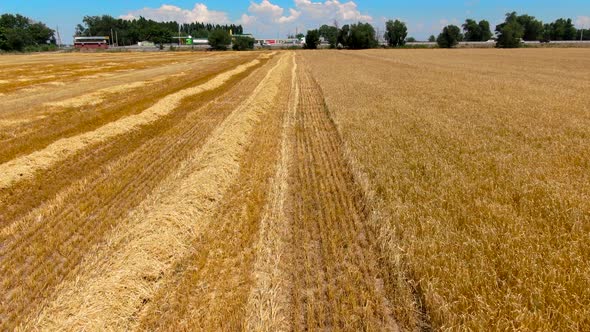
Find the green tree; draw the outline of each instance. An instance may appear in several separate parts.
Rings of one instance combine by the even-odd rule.
[[[547,43],[551,41],[552,37],[552,29],[551,24],[544,24],[543,31],[541,34],[540,41],[542,43]]]
[[[78,24],[75,29],[77,36],[110,36],[112,30],[117,33],[120,44],[130,45],[145,40],[156,42],[153,38],[158,38],[162,33],[154,34],[154,31],[165,30],[171,36],[176,36],[178,33],[179,23],[173,21],[165,22],[158,22],[141,17],[132,20],[118,19],[108,15],[100,16],[85,16],[83,20],[83,24]],[[243,34],[243,27],[239,25],[222,25],[207,23],[194,22],[181,24],[180,23],[181,37],[187,37],[190,35],[195,38],[208,38],[211,31],[216,30],[222,30],[227,31],[232,30],[234,34]]]
[[[417,40],[413,37],[408,37],[407,39],[406,37],[406,42],[416,42]]]
[[[234,36],[232,49],[236,51],[252,50],[254,47],[255,39],[250,37],[235,37]]]
[[[388,45],[392,47],[396,47],[405,45],[406,41],[407,34],[407,27],[405,23],[398,20],[393,21],[389,19],[386,23],[386,31],[384,37],[387,41]]]
[[[7,42],[6,34],[6,30],[4,27],[0,26],[0,50],[7,50],[8,47]]]
[[[482,39],[482,33],[480,25],[475,20],[471,19],[466,19],[465,23],[462,26],[463,30],[465,33],[465,40],[468,41],[481,41]]]
[[[28,18],[19,14],[2,14],[0,17],[0,49],[7,51],[39,50],[43,47],[46,48],[48,44],[55,44],[54,31],[50,29],[44,24],[40,22],[35,22]]]
[[[338,36],[338,32],[339,34],[338,28],[334,27],[335,26],[322,25],[319,29],[319,36],[324,38],[329,44],[331,48],[335,48],[337,44]]]
[[[221,29],[217,29],[209,32],[208,42],[211,47],[215,50],[227,50],[232,41],[231,36],[228,31]]]
[[[565,19],[561,18],[550,24],[545,26],[545,30],[544,37],[548,37],[552,40],[576,40],[579,35],[571,19]]]
[[[454,25],[449,25],[444,27],[442,31],[439,35],[437,39],[437,43],[439,47],[444,48],[451,48],[457,45],[459,41],[463,39],[460,28]]]
[[[497,46],[501,48],[516,48],[521,46],[521,39],[524,34],[524,30],[521,25],[511,22],[502,26],[502,28],[498,30],[498,35]]]
[[[351,25],[348,38],[348,47],[352,49],[366,49],[375,47],[379,44],[376,39],[376,34],[375,30],[371,24],[367,23],[359,23]]]
[[[522,39],[524,35],[524,28],[518,21],[518,17],[515,11],[511,13],[507,13],[506,16],[505,22],[496,26],[496,33],[498,34],[497,43],[497,47],[504,48],[513,48],[520,47]]]
[[[5,37],[6,41],[4,50],[9,51],[23,51],[27,43],[27,37],[25,31],[20,29],[5,29]]]
[[[350,25],[346,25],[342,26],[342,27],[339,31],[337,42],[338,44],[336,45],[340,45],[343,47],[348,47],[350,40]]]
[[[168,43],[172,40],[172,35],[169,30],[168,30],[163,27],[156,25],[152,25],[148,31],[148,37],[145,39],[152,41],[156,44],[160,45],[160,48],[162,48],[163,44]]]
[[[493,35],[492,31],[491,33],[490,23],[486,20],[482,20],[477,24],[480,26],[481,36],[481,41],[487,41],[491,39]]]
[[[464,33],[465,31],[464,39],[467,41],[485,41],[489,40],[492,36],[490,29],[490,25],[488,21],[484,20],[477,22],[471,19],[466,19],[465,23],[462,26]]]
[[[519,15],[516,20],[522,26],[524,30],[523,35],[523,40],[530,41],[534,41],[538,40],[542,37],[544,28],[543,23],[532,16],[526,15]]]
[[[429,42],[436,42],[436,37],[433,35],[431,35],[428,39]]]
[[[317,29],[315,30],[308,30],[305,39],[305,48],[308,49],[316,49],[320,42],[320,35],[318,30]]]

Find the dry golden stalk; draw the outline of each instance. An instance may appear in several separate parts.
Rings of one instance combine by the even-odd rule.
[[[588,225],[590,221],[590,202],[588,138],[590,97],[582,92],[588,87],[588,50],[575,49],[526,50],[381,51],[305,53],[306,62],[321,86],[329,109],[362,174],[366,174],[386,219],[374,227],[393,276],[391,289],[407,285],[414,294],[415,301],[408,300],[406,312],[418,311],[418,320],[404,319],[403,311],[398,315],[405,328],[420,328],[421,321],[437,329],[507,330],[583,330],[589,328],[590,307],[582,300],[590,297],[590,265],[583,263],[589,259]]]
[[[201,85],[188,88],[166,96],[147,109],[138,114],[129,116],[107,124],[92,131],[75,136],[61,139],[56,141],[42,150],[12,160],[0,165],[0,188],[7,188],[16,182],[26,178],[31,178],[35,172],[49,168],[56,163],[89,146],[102,142],[138,129],[142,126],[148,125],[169,114],[177,108],[182,99],[216,89],[222,86],[234,76],[241,74],[249,68],[259,64],[259,60],[254,60],[246,64],[240,65],[209,80]]]
[[[48,308],[34,324],[44,328],[71,329],[85,328],[96,329],[128,329],[135,325],[143,307],[158,289],[161,280],[169,271],[175,261],[186,254],[191,238],[207,227],[212,213],[239,172],[239,160],[244,152],[257,122],[273,107],[264,102],[277,93],[276,83],[280,80],[285,67],[285,60],[281,59],[275,68],[269,71],[247,100],[242,103],[210,136],[205,145],[184,161],[177,171],[163,181],[160,186],[131,213],[128,222],[124,222],[109,234],[110,246],[103,248],[96,257],[92,257],[81,266],[78,280],[72,286],[61,289],[56,299],[48,304]],[[98,266],[108,267],[108,273],[97,273]]]
[[[280,157],[276,167],[276,173],[271,183],[270,194],[267,201],[264,213],[260,222],[259,238],[256,247],[256,258],[253,270],[254,284],[251,289],[246,307],[245,328],[251,331],[287,331],[292,330],[290,297],[291,289],[290,262],[292,258],[291,237],[291,226],[290,205],[287,199],[287,194],[289,190],[289,175],[292,171],[294,123],[299,101],[299,85],[297,77],[297,60],[293,56],[290,90],[287,110],[284,116],[281,137]]]
[[[11,296],[7,302],[12,306],[0,307],[0,315],[10,315],[9,319],[1,320],[5,327],[21,321],[38,307],[39,303],[30,303],[29,299],[38,294],[46,298],[52,293],[57,283],[67,276],[75,277],[79,262],[96,244],[105,242],[104,235],[115,225],[119,224],[135,206],[141,202],[160,182],[176,170],[178,164],[188,157],[193,150],[198,149],[214,128],[251,92],[248,87],[261,79],[255,71],[253,76],[246,79],[245,88],[239,88],[240,93],[228,92],[225,87],[184,100],[171,118],[166,117],[163,123],[156,122],[157,126],[148,126],[142,137],[148,138],[138,149],[98,168],[86,176],[77,176],[81,179],[73,183],[51,200],[34,210],[24,218],[13,223],[1,232],[3,246],[0,253],[2,257],[2,296]],[[246,76],[246,72],[235,77],[238,81]],[[201,99],[214,100],[204,106]],[[28,283],[23,283],[20,275],[25,275]],[[59,259],[59,266],[55,265],[55,258]],[[236,82],[228,82],[229,86],[234,86]],[[158,125],[168,129],[160,131]]]

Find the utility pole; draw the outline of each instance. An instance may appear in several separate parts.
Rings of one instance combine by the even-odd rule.
[[[59,49],[62,43],[61,38],[59,31],[59,28],[60,27],[56,26],[56,30],[57,38],[56,43],[57,41],[57,46]]]
[[[119,45],[118,40],[118,31],[115,31],[116,44],[118,48]]]
[[[111,39],[110,43],[112,47],[113,45],[114,39],[113,30],[111,27]]]
[[[178,44],[180,48],[181,42],[180,34],[181,32],[181,27],[179,22],[178,25]]]

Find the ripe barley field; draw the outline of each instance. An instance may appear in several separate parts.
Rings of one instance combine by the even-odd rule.
[[[0,56],[0,330],[97,331],[109,330],[300,331],[308,330],[349,331],[510,330],[548,331],[590,329],[590,66],[590,51],[583,49],[533,49],[511,50],[402,50],[121,54],[56,54]]]

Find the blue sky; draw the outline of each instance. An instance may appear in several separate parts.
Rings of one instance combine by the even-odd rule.
[[[590,0],[565,0],[561,1],[533,0],[510,1],[504,0],[449,0],[445,1],[427,0],[404,1],[366,0],[321,0],[200,0],[196,1],[152,0],[99,1],[45,0],[0,0],[0,13],[19,13],[44,22],[54,29],[57,25],[65,42],[70,41],[76,24],[81,22],[84,15],[94,15],[107,14],[117,17],[136,17],[140,15],[157,20],[169,20],[190,21],[194,20],[244,24],[247,31],[261,37],[269,38],[284,37],[287,33],[306,30],[325,23],[330,24],[336,20],[341,24],[357,21],[369,21],[377,28],[383,30],[385,19],[396,18],[404,20],[409,26],[409,35],[423,40],[431,34],[437,34],[445,24],[461,24],[466,18],[487,19],[494,25],[500,22],[506,12],[513,11],[530,14],[544,21],[551,21],[561,17],[573,18],[580,26],[584,25],[590,28]]]

